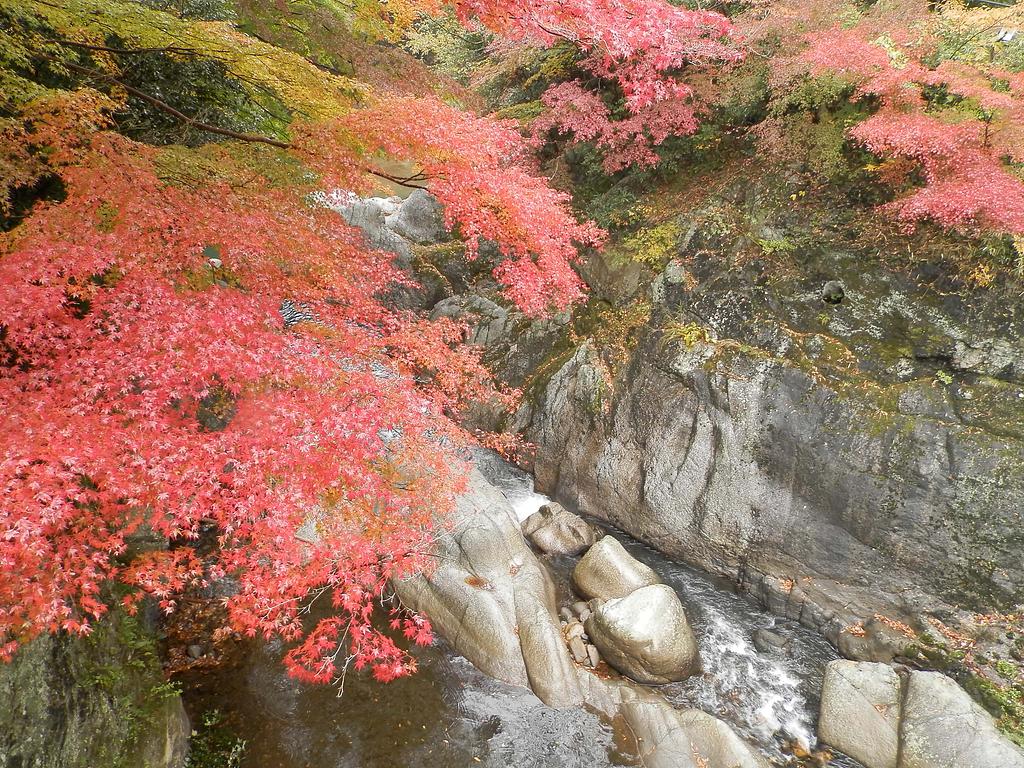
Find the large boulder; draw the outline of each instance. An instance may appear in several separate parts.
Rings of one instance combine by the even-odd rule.
[[[595,603],[594,611],[585,624],[586,632],[605,660],[614,668],[638,682],[660,684],[682,680],[699,670],[700,662],[696,640],[678,596],[670,586],[655,584],[636,589],[625,597]]]
[[[187,764],[187,757],[190,751],[191,723],[180,696],[172,695],[155,702],[147,717],[147,726],[138,744],[138,764],[143,768],[184,768]]]
[[[930,672],[913,672],[906,682],[900,730],[900,753],[898,768],[1024,768],[1024,753],[998,731],[990,715],[971,699],[969,695],[950,678],[940,673]]]
[[[522,526],[523,532],[540,551],[547,554],[576,555],[594,544],[597,539],[597,534],[593,527],[580,517],[570,512],[554,501],[542,506],[539,510],[524,521]]]
[[[426,190],[415,190],[395,210],[386,215],[385,222],[386,226],[402,237],[415,243],[422,244],[438,243],[448,235],[445,228],[442,205]]]
[[[441,300],[431,309],[430,320],[436,320],[441,317],[454,319],[466,323],[469,329],[465,339],[468,344],[489,347],[504,339],[510,333],[513,325],[509,310],[482,296],[471,294],[452,296]]]
[[[588,599],[599,598],[604,600],[623,597],[640,588],[660,583],[660,579],[651,568],[632,557],[613,536],[605,536],[590,548],[573,570],[571,579],[574,589]]]
[[[625,678],[603,678],[579,668],[578,673],[587,706],[626,726],[626,731],[635,740],[641,763],[646,768],[768,768],[768,763],[755,748],[738,736],[727,723],[699,710],[678,710],[659,693]]]
[[[699,710],[676,710],[665,702],[646,697],[637,697],[622,704],[621,713],[635,736],[642,763],[647,768],[766,768],[766,762],[751,746],[747,744],[724,722]]]
[[[899,747],[898,739],[901,707],[901,681],[895,670],[885,663],[861,663],[845,660],[835,660],[827,666],[823,682],[818,733],[821,740],[863,763],[866,768],[897,768]]]
[[[429,616],[435,629],[459,652],[483,672],[502,681],[531,688],[544,703],[557,707],[579,704],[582,700],[574,667],[563,639],[556,613],[554,587],[546,569],[526,543],[513,510],[505,495],[473,468],[466,491],[457,502],[451,534],[440,538],[435,547],[439,565],[427,575],[418,575],[395,583],[397,594],[406,605]]]
[[[362,230],[365,240],[369,246],[394,253],[398,258],[398,264],[404,268],[409,267],[412,261],[411,242],[388,225],[388,219],[394,219],[404,205],[402,200],[397,197],[382,198],[378,197],[360,198],[354,196],[337,202],[333,207],[349,224]]]

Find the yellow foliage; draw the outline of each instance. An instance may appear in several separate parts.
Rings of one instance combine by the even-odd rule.
[[[699,343],[710,343],[712,339],[708,328],[696,323],[684,323],[674,322],[663,328],[662,344],[679,343],[685,347],[690,348]]]
[[[99,49],[105,47],[169,49],[168,55],[216,60],[246,89],[255,95],[269,90],[294,114],[307,119],[325,119],[344,114],[362,94],[363,88],[351,79],[322,70],[298,54],[262,42],[235,29],[225,22],[187,20],[125,0],[65,0],[59,4],[35,0],[0,0],[0,13],[21,23],[23,34],[4,34],[0,39],[0,56],[9,62],[38,60],[42,56],[48,58],[53,68],[60,72],[63,63],[81,64],[84,46],[94,46],[88,51],[93,61],[116,75],[116,66],[111,55]],[[47,26],[61,38],[76,45],[63,44],[47,37]]]
[[[675,220],[645,228],[641,230],[623,242],[620,247],[622,252],[631,260],[659,269],[676,256],[680,237],[682,233],[679,225]]]

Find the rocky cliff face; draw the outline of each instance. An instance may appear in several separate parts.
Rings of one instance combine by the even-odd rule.
[[[681,238],[676,259],[651,282],[638,264],[617,262],[614,253],[592,260],[585,269],[595,300],[572,321],[562,316],[534,323],[495,302],[494,285],[479,271],[447,277],[443,296],[419,297],[439,315],[461,317],[508,381],[527,390],[527,404],[516,419],[537,446],[535,466],[538,488],[570,507],[614,524],[672,556],[734,580],[778,612],[819,628],[850,657],[889,659],[905,641],[875,614],[912,622],[923,610],[949,617],[953,605],[976,608],[1013,604],[1024,598],[1024,525],[1024,309],[994,292],[948,291],[938,271],[889,269],[834,223],[818,241],[808,237],[808,221],[782,215],[787,202],[753,187],[729,192],[676,219]],[[416,243],[437,243],[446,237],[427,198],[419,195],[381,219],[388,238],[402,233],[398,220],[418,222]],[[622,345],[622,329],[608,328],[594,304],[633,319],[631,345]],[[723,225],[722,206],[743,214]],[[363,225],[369,236],[386,244],[379,228]]]
[[[0,666],[0,767],[8,768],[184,768],[191,726],[177,691],[165,684],[155,649],[155,640],[136,620],[116,613],[98,624],[90,637],[41,636],[19,651],[13,662]]]
[[[1024,598],[1024,371],[1023,316],[1019,303],[990,294],[942,294],[922,278],[862,264],[860,255],[835,242],[816,247],[794,274],[775,274],[765,260],[732,263],[730,237],[691,223],[680,256],[700,254],[688,269],[673,261],[637,301],[649,302],[649,319],[637,327],[629,355],[616,366],[597,333],[560,359],[557,371],[533,390],[533,401],[519,416],[538,448],[535,465],[538,488],[570,507],[609,522],[670,555],[739,582],[778,612],[818,627],[850,656],[891,658],[899,641],[876,614],[910,620],[925,609],[947,616],[951,605],[976,608],[1013,604]]]

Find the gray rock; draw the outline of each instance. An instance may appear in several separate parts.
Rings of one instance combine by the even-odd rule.
[[[898,656],[905,655],[907,648],[914,641],[875,617],[863,622],[863,634],[840,633],[837,645],[839,651],[844,657],[857,660],[890,663]]]
[[[940,609],[948,595],[973,590],[1017,601],[1024,596],[1024,529],[1014,523],[1024,503],[1024,482],[1017,456],[1024,455],[1024,440],[985,429],[976,416],[969,425],[956,412],[908,417],[840,396],[797,368],[775,360],[731,356],[726,370],[710,367],[697,349],[672,355],[652,334],[626,366],[608,408],[596,407],[608,391],[599,355],[584,343],[553,377],[530,414],[528,435],[537,446],[535,466],[538,489],[555,498],[571,499],[581,513],[611,522],[667,554],[733,580],[779,613],[816,629],[853,656],[882,661],[891,650],[843,634],[844,627],[879,614],[908,622],[921,610]],[[966,525],[972,509],[995,507],[983,532]],[[990,584],[980,582],[974,565],[989,556],[996,565]],[[939,401],[943,396],[936,386],[920,385],[921,396]],[[806,575],[799,592],[779,584]],[[1021,405],[1005,404],[1008,414],[1022,414]]]
[[[648,768],[766,768],[767,764],[757,751],[747,744],[724,722],[699,710],[676,710],[666,703],[648,697],[638,698],[623,703],[621,711],[638,742],[642,765]]]
[[[179,695],[166,693],[154,635],[141,621],[114,610],[95,624],[90,637],[40,636],[19,650],[10,664],[0,664],[0,766],[7,768],[93,768],[116,765],[125,768],[185,768],[190,728]],[[102,684],[97,684],[97,675],[102,675]]]
[[[589,611],[588,604],[584,601],[577,601],[572,604],[571,609],[577,616],[581,616],[585,611]]]
[[[568,646],[570,653],[574,661],[579,664],[583,664],[588,660],[588,656],[585,644],[579,636],[575,636],[569,639]]]
[[[571,579],[573,587],[582,595],[589,599],[595,598],[606,599],[624,597],[639,588],[660,583],[660,579],[652,569],[632,557],[613,536],[605,536],[592,546],[574,568]]]
[[[899,748],[898,737],[901,709],[901,681],[895,671],[888,664],[835,660],[827,666],[823,682],[818,732],[821,740],[861,762],[867,768],[896,768]]]
[[[593,668],[597,667],[601,660],[601,656],[596,646],[589,644],[587,646],[587,651],[589,666]]]
[[[821,291],[821,297],[824,302],[831,304],[840,304],[843,300],[845,296],[845,289],[841,281],[832,280],[825,283]]]
[[[865,251],[853,248],[848,233],[826,236],[800,255],[801,268],[784,277],[760,262],[734,270],[735,257],[749,247],[750,232],[767,232],[764,222],[790,221],[771,236],[788,237],[807,231],[777,204],[778,180],[746,179],[680,217],[679,261],[665,268],[649,322],[637,330],[629,359],[618,365],[613,387],[601,359],[604,341],[592,338],[550,365],[562,365],[517,419],[536,446],[537,488],[581,513],[608,521],[669,555],[735,581],[766,602],[774,599],[762,577],[796,579],[805,590],[805,601],[782,606],[838,644],[843,627],[878,614],[909,623],[916,613],[956,605],[972,610],[1024,601],[1024,528],[1019,523],[1024,491],[1024,305],[982,290],[963,289],[937,296],[933,284],[941,269],[926,275],[875,263],[865,270]],[[587,266],[594,294],[622,306],[640,293],[620,297],[621,281]],[[847,298],[834,307],[821,303],[821,288],[827,279],[841,282]],[[724,206],[739,212],[749,229],[710,226]],[[664,330],[689,326],[712,340],[688,345]]]
[[[458,500],[454,516],[454,530],[435,544],[439,565],[428,575],[417,575],[393,584],[404,604],[429,616],[435,629],[459,652],[486,674],[508,683],[530,687],[542,701],[552,706],[570,706],[581,702],[580,690],[557,617],[553,584],[546,570],[523,538],[517,519],[506,497],[474,468],[470,475],[467,490]]]
[[[640,754],[640,764],[648,768],[768,768],[768,764],[754,747],[747,744],[726,723],[698,710],[678,710],[660,694],[625,678],[606,678],[597,676],[588,670],[580,669],[578,675],[587,705],[609,718],[616,718],[625,725],[629,734],[635,737]]]
[[[568,641],[575,637],[582,637],[584,634],[584,626],[576,620],[568,624],[565,630],[565,636]]]
[[[657,584],[639,588],[622,598],[610,599],[598,605],[586,624],[587,633],[606,661],[617,670],[633,679],[643,683],[660,684],[682,680],[698,671],[700,664],[697,643],[677,594],[667,585]]]
[[[523,532],[540,551],[549,554],[576,555],[593,545],[598,538],[594,528],[580,517],[571,513],[555,502],[550,502],[542,507],[523,522]]]
[[[141,758],[139,765],[143,768],[185,768],[190,749],[191,724],[180,696],[170,696],[157,703],[148,719],[148,727],[139,745]]]
[[[898,768],[1024,768],[1024,753],[998,731],[990,715],[977,704],[949,677],[937,672],[912,672],[909,677],[903,705],[900,733],[901,747]]]
[[[384,219],[386,226],[403,238],[419,244],[428,244],[440,242],[445,239],[447,234],[444,224],[443,209],[436,199],[425,190],[415,190],[391,212]]]
[[[763,654],[769,654],[782,655],[786,654],[789,643],[788,639],[768,629],[761,628],[755,631],[753,637],[753,642],[756,649]]]
[[[190,644],[187,648],[187,653],[189,657],[193,659],[197,659],[201,658],[204,654],[204,650],[202,646],[198,644]]]
[[[333,208],[350,224],[362,230],[367,244],[373,247],[393,253],[398,257],[398,263],[403,267],[408,268],[412,261],[411,244],[407,239],[393,230],[386,222],[387,217],[392,216],[398,211],[402,201],[398,198],[353,198]]]
[[[511,331],[513,323],[509,310],[485,297],[477,295],[459,295],[446,298],[438,302],[432,309],[430,315],[431,321],[443,317],[460,320],[470,327],[465,341],[470,344],[486,347],[490,347],[505,339]]]

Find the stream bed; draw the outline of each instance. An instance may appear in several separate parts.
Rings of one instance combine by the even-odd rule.
[[[216,711],[233,734],[246,743],[238,768],[531,768],[600,768],[638,764],[610,723],[583,709],[557,710],[545,706],[528,691],[490,680],[439,640],[429,647],[416,650],[420,670],[414,675],[383,686],[360,674],[348,674],[342,696],[333,687],[304,685],[289,679],[280,660],[284,649],[273,643],[249,642],[231,664],[184,678],[186,702],[195,721]],[[762,751],[775,766],[787,764],[780,747],[782,738],[813,744],[815,716],[824,666],[838,655],[822,637],[794,622],[773,617],[748,598],[703,573],[671,561],[620,531],[611,531],[635,557],[651,566],[680,595],[700,645],[705,674],[660,689],[679,707],[698,707],[723,719]],[[530,476],[495,460],[480,469],[507,494],[521,519],[547,500],[534,492]],[[753,644],[756,630],[769,630],[785,641],[785,652],[760,653]],[[557,558],[548,561],[567,600],[569,575],[575,558]],[[829,765],[846,768],[859,765],[840,755]]]

